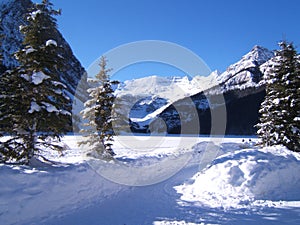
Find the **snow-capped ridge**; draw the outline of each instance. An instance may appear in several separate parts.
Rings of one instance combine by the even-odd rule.
[[[218,84],[223,87],[223,91],[237,89],[247,89],[245,88],[260,86],[259,82],[261,81],[263,76],[263,72],[261,71],[260,66],[267,62],[269,60],[274,57],[274,52],[267,49],[263,47],[256,45],[252,49],[249,53],[245,54],[239,61],[229,66],[226,71],[216,77]]]
[[[253,86],[256,86],[259,81],[262,77],[262,73],[259,67],[273,57],[275,53],[261,46],[255,45],[250,52],[246,54],[237,62],[229,66],[226,71],[222,73],[217,70],[213,71],[209,76],[202,76],[200,75],[190,78],[188,76],[180,77],[175,76],[171,77],[160,77],[155,75],[138,79],[128,80],[118,86],[116,94],[120,96],[128,94],[136,96],[148,96],[153,95],[170,100],[170,102],[178,100],[184,97],[191,96],[202,91],[207,90],[215,86],[221,86],[224,91],[237,88],[242,89]]]
[[[247,60],[251,60],[255,61],[260,65],[267,61],[271,58],[274,57],[274,52],[269,50],[268,49],[258,45],[255,45],[250,52],[242,57],[242,59]]]
[[[144,97],[151,96],[155,96],[166,99],[170,102],[173,102],[179,99],[195,94],[204,88],[206,88],[200,85],[203,84],[200,80],[203,81],[208,78],[201,76],[196,76],[191,79],[187,76],[180,77],[180,76],[161,77],[156,75],[130,80],[128,80],[120,84],[119,85],[116,91],[116,95],[120,97],[125,95],[140,96]]]
[[[274,52],[271,51],[263,47],[259,46],[255,45],[250,52],[243,56],[242,57],[239,61],[231,65],[227,68],[225,72],[220,75],[221,81],[227,78],[229,78],[228,76],[236,74],[244,70],[252,67],[256,67],[261,65],[273,57],[274,57]]]

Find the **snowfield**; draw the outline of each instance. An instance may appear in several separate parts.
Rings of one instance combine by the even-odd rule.
[[[262,148],[255,146],[257,139],[241,138],[178,137],[172,136],[161,137],[157,136],[129,136],[117,137],[114,146],[118,161],[104,163],[87,157],[85,149],[78,148],[76,143],[80,137],[74,136],[66,136],[63,141],[68,148],[63,156],[59,157],[54,154],[47,156],[57,163],[51,165],[37,161],[32,161],[32,167],[0,164],[0,223],[5,225],[16,224],[47,224],[63,225],[67,224],[128,225],[183,225],[234,224],[300,224],[300,154],[292,152],[281,146]]]

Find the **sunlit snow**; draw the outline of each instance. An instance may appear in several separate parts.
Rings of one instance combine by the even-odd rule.
[[[32,102],[31,103],[31,107],[29,111],[27,112],[31,113],[40,111],[41,107],[34,101]]]
[[[32,75],[32,83],[34,83],[36,85],[40,84],[46,79],[50,78],[50,76],[46,75],[41,71],[37,71],[39,72],[34,72]]]
[[[34,48],[30,47],[31,48],[26,49],[26,54],[29,54],[36,51]]]
[[[41,10],[38,10],[34,11],[30,13],[30,17],[34,20],[35,20],[37,15],[42,13],[42,11]]]
[[[55,40],[51,40],[51,39],[47,41],[46,42],[46,46],[51,46],[49,45],[57,46],[57,42]]]
[[[220,143],[209,137],[200,137],[152,136],[121,136],[117,138],[113,147],[117,155],[118,162],[129,168],[138,170],[152,166],[153,168],[171,158],[173,160],[184,155],[189,156],[187,161],[177,173],[158,183],[138,187],[123,185],[103,177],[101,172],[94,167],[93,160],[85,155],[88,149],[78,148],[77,141],[82,137],[78,136],[67,136],[63,139],[66,150],[64,156],[54,155],[49,152],[47,156],[55,164],[50,164],[46,162],[32,161],[31,167],[0,164],[0,178],[6,181],[0,183],[0,216],[2,224],[53,224],[60,225],[71,224],[112,225],[116,224],[137,225],[143,224],[162,225],[253,224],[299,224],[300,197],[300,157],[298,153],[294,153],[281,146],[262,148],[255,146],[257,139],[231,138],[224,138]],[[145,180],[150,179],[158,175],[145,170],[139,176]],[[159,169],[167,171],[170,167],[162,167]]]

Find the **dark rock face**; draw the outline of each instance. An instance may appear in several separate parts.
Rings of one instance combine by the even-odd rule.
[[[18,63],[16,59],[11,55],[15,52],[22,47],[22,42],[23,38],[21,33],[18,27],[27,23],[25,18],[29,8],[32,6],[31,0],[11,0],[0,3],[0,36],[3,36],[2,43],[0,49],[3,55],[3,65],[0,66],[0,71],[11,68],[15,67]],[[60,75],[61,81],[65,83],[71,95],[74,95],[78,84],[81,78],[85,78],[85,71],[81,64],[78,60],[74,55],[69,45],[58,30],[55,34],[55,40],[62,48],[60,55],[67,60],[67,66],[62,71]]]
[[[227,115],[227,119],[226,134],[237,135],[252,135],[256,133],[256,128],[254,127],[259,121],[259,112],[260,105],[264,98],[266,93],[264,88],[257,89],[250,89],[249,94],[240,98],[235,96],[236,93],[226,93],[224,98],[228,99],[226,102]]]
[[[162,112],[159,116],[167,126],[167,132],[171,134],[189,134],[234,135],[251,135],[255,134],[256,130],[254,126],[258,122],[260,105],[264,98],[265,94],[264,87],[260,88],[250,88],[247,90],[243,90],[243,94],[241,96],[240,90],[230,91],[224,94],[225,105],[212,104],[212,107],[199,108],[199,102],[202,101],[213,102],[216,96],[211,96],[200,93],[188,99],[183,99],[175,103]],[[156,124],[157,130],[159,133],[159,128],[163,125]],[[155,119],[152,123],[156,123],[157,123]],[[248,91],[248,95],[244,93]]]

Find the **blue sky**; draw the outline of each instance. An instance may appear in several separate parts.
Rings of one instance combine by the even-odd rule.
[[[191,50],[204,60],[211,70],[218,70],[223,71],[231,64],[237,61],[245,54],[251,50],[254,45],[261,45],[272,50],[277,48],[277,42],[284,38],[294,42],[296,46],[300,46],[300,0],[254,0],[250,1],[236,0],[109,0],[88,0],[84,1],[62,0],[52,0],[55,8],[62,8],[62,15],[57,17],[59,29],[71,46],[76,56],[86,68],[100,56],[106,52],[120,45],[136,41],[147,40],[159,40],[173,42]],[[158,73],[163,67],[156,69],[154,64],[146,68],[153,68],[153,73]],[[166,74],[177,71],[166,70]],[[135,70],[140,69],[136,66]]]

